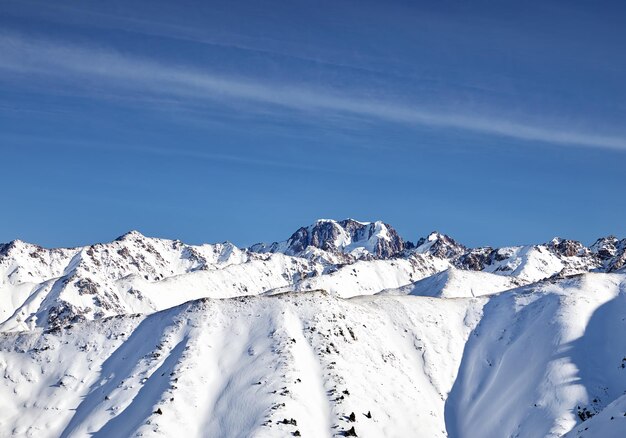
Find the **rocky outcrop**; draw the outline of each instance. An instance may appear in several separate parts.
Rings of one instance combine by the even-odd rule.
[[[467,248],[463,245],[459,243],[449,236],[435,231],[429,234],[426,238],[422,238],[416,243],[414,251],[418,253],[429,254],[436,257],[450,259],[455,259],[467,252]]]
[[[469,250],[460,256],[454,261],[454,265],[459,268],[469,270],[480,271],[484,270],[486,266],[490,265],[495,257],[496,251],[490,247],[484,247]]]
[[[555,253],[559,255],[567,257],[582,256],[586,256],[590,254],[590,250],[584,246],[581,242],[573,240],[559,238],[557,237],[547,244],[546,246],[550,249]]]
[[[598,239],[590,248],[591,252],[597,256],[601,264],[604,271],[611,272],[621,269],[626,265],[626,239],[618,240],[616,236],[609,236]]]

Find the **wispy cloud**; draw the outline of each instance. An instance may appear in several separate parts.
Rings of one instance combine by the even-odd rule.
[[[269,105],[316,114],[342,113],[374,120],[413,125],[463,130],[472,132],[555,144],[626,150],[626,135],[572,130],[560,124],[533,123],[489,115],[474,114],[456,109],[444,110],[402,102],[369,98],[355,92],[318,89],[306,84],[281,84],[250,77],[225,76],[189,66],[171,65],[125,55],[112,50],[41,41],[14,34],[0,34],[0,71],[31,74],[36,79],[67,81],[76,84],[94,81],[101,90],[115,90],[133,94],[146,93],[193,101],[235,101]]]
[[[228,37],[213,35],[205,28],[169,23],[152,17],[148,18],[142,18],[114,13],[108,10],[97,10],[92,5],[66,4],[47,2],[43,4],[35,0],[17,0],[22,4],[27,4],[31,6],[23,16],[30,17],[34,14],[48,21],[66,25],[72,23],[71,17],[84,24],[87,19],[89,26],[116,32],[123,31],[143,35],[194,43],[212,47],[299,61],[332,67],[342,68],[376,74],[387,73],[379,68],[365,67],[356,63],[328,59],[316,49],[314,54],[305,55],[300,47],[285,47],[285,41],[272,39],[266,36],[260,42],[258,36],[254,38],[230,31]]]

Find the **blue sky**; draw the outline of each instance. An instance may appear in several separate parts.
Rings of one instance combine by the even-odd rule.
[[[0,242],[19,238],[49,246],[69,246],[109,240],[130,229],[195,243],[230,240],[239,245],[285,239],[293,230],[318,218],[385,220],[412,241],[434,229],[442,231],[469,245],[501,245],[545,241],[557,235],[589,242],[604,234],[626,235],[626,51],[626,5],[622,2],[562,1],[498,2],[331,1],[255,2],[178,1],[79,1],[39,2],[6,0],[0,9],[0,146],[3,182]]]

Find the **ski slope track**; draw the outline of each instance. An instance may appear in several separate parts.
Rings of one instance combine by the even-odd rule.
[[[625,437],[626,429],[626,239],[603,237],[588,247],[579,242],[558,238],[546,243],[502,248],[469,248],[441,233],[433,232],[413,243],[405,240],[389,225],[382,222],[322,219],[293,233],[287,240],[239,248],[230,243],[189,245],[179,241],[146,237],[134,230],[111,242],[76,248],[49,249],[17,240],[0,246],[0,437],[128,437],[132,436],[195,437],[456,437],[460,438],[541,437]]]

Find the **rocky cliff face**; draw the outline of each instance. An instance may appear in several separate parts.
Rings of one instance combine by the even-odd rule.
[[[582,244],[581,242],[573,240],[559,238],[557,237],[547,244],[546,246],[550,249],[555,253],[562,256],[567,257],[575,257],[573,256],[585,257],[590,255],[591,251]]]
[[[449,236],[435,231],[429,234],[426,238],[419,239],[415,246],[414,252],[425,254],[429,254],[436,257],[450,259],[455,259],[467,252],[467,248],[463,245],[459,243]]]
[[[591,252],[596,255],[601,264],[603,270],[607,272],[611,272],[619,270],[626,266],[626,239],[619,240],[614,236],[608,236],[597,240],[590,248]]]
[[[329,220],[317,220],[313,225],[298,229],[287,241],[253,245],[250,250],[254,252],[280,252],[287,255],[305,257],[318,254],[308,250],[315,248],[337,256],[347,255],[352,257],[342,258],[343,262],[358,259],[384,259],[398,256],[409,247],[406,243],[391,226],[382,222],[361,222],[351,219],[339,221]]]

